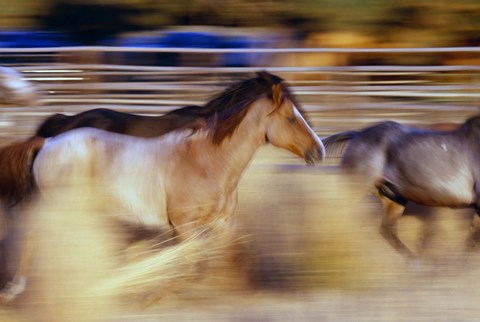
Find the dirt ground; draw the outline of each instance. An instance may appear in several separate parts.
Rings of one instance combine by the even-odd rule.
[[[85,275],[85,271],[98,269],[109,274],[112,256],[108,249],[99,247],[102,239],[95,239],[96,230],[78,231],[76,237],[55,227],[46,235],[73,239],[67,241],[89,240],[75,255],[69,246],[48,244],[54,255],[49,255],[50,265],[39,266],[48,274],[42,293],[31,291],[17,302],[0,309],[0,322],[47,321],[46,316],[55,316],[58,321],[117,321],[121,322],[174,321],[363,321],[478,321],[480,314],[480,256],[476,254],[467,255],[462,248],[469,229],[469,210],[432,209],[435,220],[426,222],[437,232],[418,263],[407,263],[379,236],[380,210],[378,203],[364,194],[361,182],[352,182],[332,166],[304,167],[302,161],[271,147],[261,149],[241,182],[237,222],[240,235],[244,237],[247,256],[239,266],[246,267],[251,280],[255,280],[255,287],[245,278],[244,271],[233,273],[222,266],[213,266],[205,271],[205,276],[186,283],[179,281],[182,286],[151,301],[140,296],[113,298],[81,297],[84,302],[81,306],[71,292],[98,280],[98,276]],[[399,229],[400,236],[414,250],[419,251],[417,246],[422,236],[422,220],[428,210],[411,208],[408,213],[415,215],[402,218]],[[350,114],[324,112],[314,118],[315,128],[321,127],[323,115],[326,124],[339,124],[334,129],[349,127],[339,120],[350,119]],[[77,265],[83,269],[69,275],[64,270],[54,271],[50,262],[67,267]],[[23,133],[34,127],[34,123],[18,127]],[[87,282],[79,279],[74,283],[69,283],[69,278],[85,278]],[[12,135],[3,141],[11,141]],[[90,224],[81,227],[91,229]]]

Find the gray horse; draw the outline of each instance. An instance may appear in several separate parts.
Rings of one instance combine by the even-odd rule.
[[[480,169],[478,162],[480,155],[480,116],[474,116],[461,125],[451,124],[448,131],[442,123],[442,130],[416,128],[390,121],[377,124],[359,131],[342,132],[323,139],[328,156],[334,154],[341,154],[341,166],[350,172],[360,177],[371,192],[380,199],[384,209],[384,213],[380,231],[383,237],[398,251],[408,259],[417,257],[399,238],[396,231],[397,220],[403,215],[407,203],[411,202],[430,207],[472,208],[476,211],[472,221],[472,232],[467,241],[467,249],[473,249],[480,238]]]

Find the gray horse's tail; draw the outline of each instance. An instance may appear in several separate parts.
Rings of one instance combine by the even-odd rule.
[[[345,131],[321,139],[325,147],[326,153],[326,161],[330,163],[334,163],[336,164],[340,163],[344,151],[348,144],[359,132],[357,131]]]

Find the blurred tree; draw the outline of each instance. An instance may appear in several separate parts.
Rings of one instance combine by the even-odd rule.
[[[59,31],[68,34],[74,40],[80,43],[88,45],[96,44],[101,41],[122,32],[140,30],[141,26],[132,22],[131,16],[140,15],[142,12],[138,9],[112,4],[75,3],[61,0],[53,2],[50,10],[44,15],[38,17],[39,23],[45,30]]]
[[[175,25],[207,25],[237,27],[286,27],[295,32],[299,39],[310,33],[351,32],[376,38],[378,42],[387,46],[447,46],[478,45],[480,39],[478,35],[480,4],[479,0],[440,1],[436,0],[249,0],[60,0],[17,0],[13,3],[6,0],[0,0],[0,28],[5,29],[26,28],[63,31],[69,34],[76,40],[86,44],[93,44],[121,32],[143,30],[156,30]]]

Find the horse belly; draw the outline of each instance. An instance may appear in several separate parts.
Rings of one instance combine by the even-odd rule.
[[[407,199],[426,206],[447,207],[466,207],[472,204],[474,198],[473,183],[470,179],[463,177],[452,177],[446,180],[444,179],[439,179],[435,180],[418,182],[411,182],[403,185],[399,192],[403,196]]]
[[[390,158],[384,172],[385,179],[399,188],[402,195],[408,199],[424,205],[446,207],[462,207],[471,205],[474,199],[474,182],[471,163],[460,147],[442,137],[441,140],[412,140],[410,145],[400,146],[396,154],[389,154]]]
[[[370,151],[372,150],[363,151],[357,147],[353,147],[347,151],[342,159],[342,167],[346,169],[351,173],[357,175],[364,185],[368,187],[374,186],[374,183],[380,179],[384,168],[385,160],[384,154],[379,151]]]
[[[114,215],[120,220],[125,222],[143,226],[147,228],[161,228],[170,227],[169,220],[166,211],[166,204],[162,186],[154,183],[158,183],[151,175],[146,177],[141,172],[137,173],[131,169],[124,171],[122,176],[111,177],[106,179],[107,194],[111,200],[105,203],[107,207],[118,208]],[[144,182],[142,179],[149,179]]]

